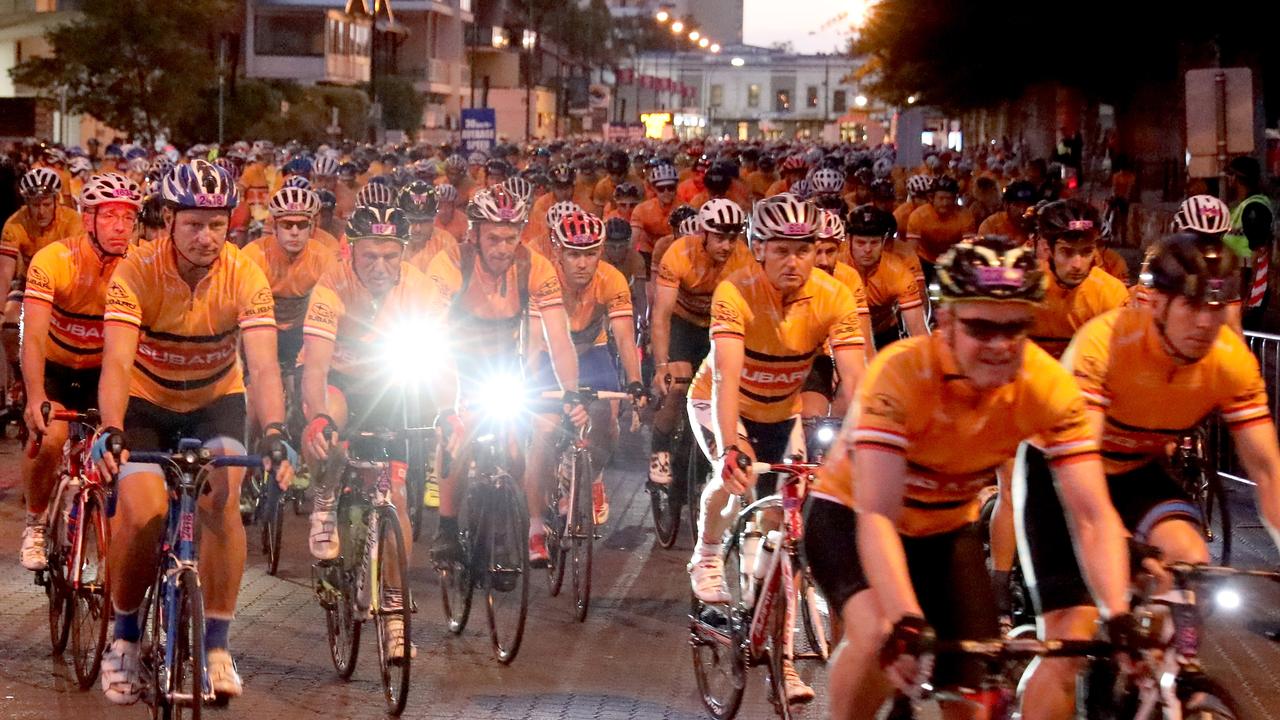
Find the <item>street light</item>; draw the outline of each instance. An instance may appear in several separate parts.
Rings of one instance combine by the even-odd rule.
[[[745,65],[745,60],[741,57],[733,57],[730,62],[731,65],[735,67],[741,67]]]
[[[660,10],[655,14],[655,19],[660,23],[666,23],[670,18],[670,13],[665,10]]]
[[[690,41],[694,41],[694,42],[698,41],[701,35],[697,30],[690,31],[688,36]]]
[[[911,95],[907,97],[907,102],[909,105],[914,104],[916,103],[917,99],[916,95]]]
[[[868,98],[864,95],[859,94],[855,97],[854,101],[856,106],[861,107],[865,107],[868,103]]]
[[[707,48],[711,42],[707,38],[703,37],[698,41],[699,47],[703,48]]]
[[[712,43],[709,50],[713,53],[717,53],[721,52],[721,45],[717,43]]]
[[[684,28],[684,23],[676,19],[671,25],[671,30],[673,34],[679,34],[683,32]]]

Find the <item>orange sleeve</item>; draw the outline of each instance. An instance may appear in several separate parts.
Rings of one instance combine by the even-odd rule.
[[[555,268],[547,259],[536,253],[531,253],[531,259],[529,285],[530,291],[530,306],[542,310],[563,305],[562,289]]]
[[[660,287],[678,288],[681,280],[691,269],[689,260],[682,251],[683,246],[673,241],[661,255],[661,261],[657,270],[657,282]]]
[[[303,326],[303,336],[320,338],[336,343],[339,321],[345,312],[344,304],[336,292],[329,286],[326,279],[322,279],[312,290]]]
[[[610,319],[622,317],[633,317],[634,313],[632,304],[630,288],[621,272],[605,261],[601,261],[602,277],[602,298]]]
[[[144,322],[138,277],[137,264],[129,261],[133,258],[128,257],[118,265],[108,285],[104,310],[104,322],[119,322],[141,328]]]
[[[1257,359],[1234,331],[1225,330],[1222,334],[1230,350],[1226,352],[1222,368],[1225,395],[1227,399],[1218,405],[1224,422],[1233,430],[1260,421],[1270,421],[1268,398],[1264,381],[1261,376]]]
[[[721,282],[714,291],[711,306],[711,322],[709,332],[713,340],[719,337],[730,337],[745,338],[746,330],[746,316],[751,312],[748,304],[737,287],[729,282]]]
[[[54,242],[37,252],[33,258],[27,270],[24,299],[54,304],[58,289],[65,286],[70,269],[70,251],[62,242]]]
[[[267,279],[261,268],[243,257],[237,257],[236,274],[237,297],[239,309],[238,324],[242,330],[266,327],[276,328],[275,318],[274,299]]]

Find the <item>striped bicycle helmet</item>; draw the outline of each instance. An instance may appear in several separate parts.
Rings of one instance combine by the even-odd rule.
[[[741,233],[745,227],[746,219],[742,209],[734,201],[723,198],[708,200],[698,211],[699,230],[706,232],[711,232],[727,235],[736,235]]]
[[[276,218],[291,216],[300,216],[313,217],[320,212],[320,200],[318,195],[310,189],[286,186],[279,190],[270,198],[267,208],[271,217]]]
[[[164,178],[161,184],[161,194],[169,205],[178,209],[212,209],[233,210],[238,203],[238,191],[234,180],[226,170],[205,160],[195,159],[176,165],[175,169]]]
[[[791,240],[814,241],[820,222],[819,210],[816,206],[787,193],[783,193],[760,201],[755,204],[748,227],[748,237],[753,243],[774,240]]]
[[[915,197],[921,197],[927,194],[932,188],[933,182],[930,176],[921,174],[917,174],[908,178],[907,183],[907,190],[909,195]]]
[[[395,198],[394,190],[387,184],[370,182],[364,186],[356,193],[356,205],[369,206],[377,205],[384,206],[390,206],[394,204]]]
[[[595,215],[580,210],[562,215],[551,227],[553,241],[556,246],[567,249],[586,250],[596,248],[603,244],[605,235],[604,223]]]
[[[529,206],[524,198],[509,191],[499,184],[477,192],[468,206],[467,215],[472,223],[488,222],[493,223],[522,225],[528,220]]]
[[[24,199],[30,199],[42,196],[57,195],[61,192],[62,184],[59,175],[53,170],[39,166],[30,170],[24,174],[19,183],[19,191]]]
[[[448,203],[452,204],[458,202],[458,193],[456,189],[453,185],[447,183],[436,186],[436,198],[439,203]]]
[[[545,215],[545,220],[549,228],[558,224],[560,219],[569,214],[583,212],[583,208],[573,201],[563,201],[552,204],[548,209]]]
[[[1230,229],[1230,211],[1227,205],[1219,199],[1210,195],[1194,195],[1183,201],[1173,218],[1172,224],[1175,232],[1187,231],[1201,233],[1207,235],[1216,235],[1224,233]]]
[[[359,206],[353,212],[346,225],[345,236],[352,242],[364,239],[392,240],[405,244],[410,240],[410,221],[399,208],[388,206]]]
[[[79,199],[80,207],[86,209],[113,203],[123,203],[140,211],[143,205],[141,191],[137,183],[125,176],[117,173],[103,173],[91,176],[82,189]]]
[[[816,234],[816,239],[831,242],[840,243],[844,241],[846,233],[844,223],[839,214],[831,210],[820,210],[820,222]]]

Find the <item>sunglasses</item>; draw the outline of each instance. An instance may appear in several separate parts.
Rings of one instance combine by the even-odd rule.
[[[311,227],[313,221],[307,220],[280,220],[276,223],[283,229],[307,229]]]
[[[654,190],[658,193],[672,193],[676,192],[676,186],[656,186]]]
[[[1027,336],[1033,323],[1031,319],[1003,323],[979,318],[957,318],[966,335],[984,344],[998,339],[1012,341],[1022,340]]]

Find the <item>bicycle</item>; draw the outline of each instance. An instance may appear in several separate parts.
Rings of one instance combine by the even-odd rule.
[[[147,686],[143,695],[156,717],[199,719],[204,703],[220,700],[213,692],[207,670],[204,639],[204,605],[198,570],[197,500],[206,490],[209,473],[216,469],[237,467],[249,469],[262,467],[262,457],[250,455],[215,455],[198,439],[180,439],[176,452],[130,452],[129,462],[158,465],[162,468],[169,498],[166,528],[162,537],[156,578],[143,604],[141,654],[142,677]],[[123,448],[117,443],[108,450],[118,458]]]
[[[245,525],[258,524],[261,528],[260,538],[262,551],[267,560],[267,572],[274,577],[277,573],[282,550],[282,536],[286,506],[292,505],[294,516],[302,516],[308,485],[305,474],[296,475],[288,488],[281,488],[275,483],[269,483],[260,471],[247,472],[242,484],[241,493],[241,511],[242,521]],[[302,428],[300,394],[297,383],[300,379],[297,366],[281,364],[282,385],[285,389],[286,421],[291,437],[300,437]]]
[[[803,526],[800,509],[806,486],[820,465],[809,463],[753,463],[748,468],[755,474],[771,472],[781,475],[776,493],[746,504],[738,513],[724,543],[723,555],[732,601],[726,605],[710,605],[693,598],[690,619],[690,642],[696,680],[705,709],[716,720],[734,718],[742,704],[747,668],[765,664],[768,675],[769,699],[779,717],[792,718],[792,711],[786,697],[783,671],[791,630],[788,620],[800,608],[811,652],[794,654],[793,660],[826,661],[831,649],[825,610],[799,550]],[[767,511],[781,512],[781,528],[763,535],[757,530],[758,514]]]
[[[53,413],[51,403],[45,401],[40,408],[46,424],[52,421],[69,423],[69,430],[58,480],[53,493],[46,520],[49,549],[46,569],[36,573],[36,584],[44,586],[50,603],[49,622],[54,653],[61,654],[70,640],[74,672],[81,691],[89,689],[97,677],[112,615],[107,570],[107,549],[110,533],[106,518],[114,498],[112,489],[96,470],[90,458],[90,446],[99,418],[95,409],[84,412],[61,410]],[[38,450],[43,438],[38,433],[29,451],[32,456]]]
[[[512,428],[499,417],[487,418],[470,443],[471,459],[459,516],[460,559],[435,564],[440,580],[442,606],[449,631],[455,635],[463,633],[469,619],[474,591],[479,586],[483,591],[491,642],[498,662],[509,665],[518,654],[527,620],[529,576],[528,539],[529,521],[524,491],[504,466]],[[518,410],[518,406],[509,404],[501,408],[506,411]],[[520,397],[506,397],[507,403],[518,403]]]
[[[1210,461],[1208,433],[1203,424],[1181,434],[1170,458],[1170,466],[1173,476],[1188,494],[1200,512],[1203,523],[1202,532],[1207,543],[1221,539],[1220,565],[1230,565],[1232,550],[1232,532],[1231,511],[1223,481]],[[1221,533],[1215,534],[1213,524],[1215,515],[1219,523]]]
[[[691,534],[697,534],[697,509],[700,505],[701,494],[711,469],[700,449],[687,413],[682,410],[672,436],[671,447],[671,483],[665,485],[650,481],[645,484],[649,495],[657,542],[662,548],[671,548],[679,537],[681,514],[685,507],[689,507],[688,522]],[[673,377],[668,380],[669,385],[679,384],[688,387],[693,378]],[[669,392],[660,402],[667,402],[673,398]]]
[[[325,613],[330,656],[339,677],[346,681],[353,675],[358,657],[363,623],[372,620],[376,623],[379,669],[388,715],[399,716],[405,708],[410,684],[412,652],[411,618],[415,610],[408,584],[408,554],[397,513],[391,497],[393,467],[387,452],[389,445],[436,432],[434,428],[408,428],[400,430],[355,431],[344,434],[347,452],[335,443],[324,469],[326,478],[340,472],[336,508],[340,547],[347,551],[334,560],[321,560],[313,564],[313,588]],[[393,657],[394,636],[387,624],[390,617],[401,619],[400,657]],[[392,568],[399,577],[399,588],[388,584]]]
[[[546,540],[549,559],[548,568],[551,596],[558,596],[562,586],[566,564],[571,564],[575,606],[575,618],[579,623],[585,620],[590,604],[593,543],[598,537],[595,526],[592,489],[595,476],[587,440],[590,424],[576,431],[567,426],[562,434],[564,440],[559,448],[556,486],[552,492],[545,512]],[[618,400],[630,398],[626,393],[602,391],[580,388],[577,392],[586,406],[597,400]],[[540,396],[545,399],[561,399],[563,392],[546,392]]]

